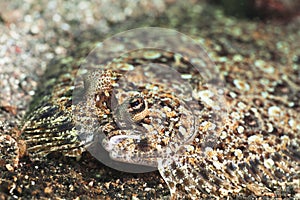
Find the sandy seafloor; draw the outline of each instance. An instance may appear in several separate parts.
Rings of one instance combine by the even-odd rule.
[[[114,32],[119,32],[141,26],[147,26],[148,22],[152,26],[156,25],[155,19],[159,18],[159,23],[164,24],[164,17],[176,16],[174,21],[176,25],[176,17],[181,18],[186,13],[181,13],[177,15],[171,13],[179,10],[175,0],[132,1],[128,0],[122,1],[97,0],[87,1],[37,0],[13,1],[0,1],[0,135],[10,135],[17,138],[18,128],[39,83],[48,64],[53,58],[64,57],[74,50],[78,41],[94,41],[98,39],[93,37],[94,32],[105,35]],[[86,153],[85,153],[79,161],[75,159],[56,156],[51,156],[41,162],[31,162],[28,157],[21,158],[17,166],[12,168],[8,159],[0,162],[0,199],[27,199],[31,198],[44,199],[167,199],[169,195],[168,188],[157,171],[143,174],[133,174],[116,171],[105,166]],[[274,28],[280,28],[289,23],[291,27],[299,27],[300,19],[296,17],[292,19],[290,17],[281,19],[270,19],[270,24],[274,23]],[[202,8],[205,3],[190,0],[185,6]],[[291,45],[298,56],[295,60],[295,64],[299,65],[300,60],[299,45]],[[245,20],[250,20],[241,17],[239,21],[234,16],[231,20],[241,23]],[[223,9],[219,7],[214,7],[218,12],[211,13],[222,13]],[[187,26],[182,29],[192,29],[193,27]],[[295,31],[295,28],[285,29]],[[300,40],[298,32],[298,44]]]

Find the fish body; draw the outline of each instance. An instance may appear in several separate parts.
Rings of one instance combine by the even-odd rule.
[[[27,153],[33,158],[43,157],[52,152],[60,152],[67,156],[79,156],[87,149],[91,142],[99,142],[110,154],[112,159],[133,164],[157,167],[170,190],[172,198],[177,199],[185,198],[190,199],[227,197],[242,194],[260,196],[276,197],[278,192],[292,196],[299,192],[300,153],[299,149],[300,133],[299,98],[299,65],[293,65],[289,62],[279,63],[254,55],[245,48],[238,50],[239,45],[249,47],[258,44],[233,38],[230,45],[216,35],[201,40],[208,52],[214,52],[211,57],[215,64],[209,67],[213,70],[204,72],[195,70],[192,59],[167,50],[153,49],[143,49],[130,52],[111,61],[94,66],[84,77],[81,83],[76,82],[79,73],[76,67],[47,77],[38,95],[40,96],[24,121],[22,136],[27,145]],[[82,91],[82,98],[74,102],[74,91],[79,87]],[[96,140],[99,134],[103,140]],[[272,51],[267,49],[257,53]],[[57,66],[64,66],[60,62]]]

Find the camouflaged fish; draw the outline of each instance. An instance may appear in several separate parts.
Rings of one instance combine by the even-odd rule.
[[[300,91],[299,65],[273,63],[266,58],[253,55],[245,49],[234,48],[239,45],[248,47],[258,45],[255,40],[245,41],[231,38],[232,43],[228,46],[216,33],[209,38],[201,40],[208,52],[213,52],[211,56],[216,65],[211,67],[216,79],[206,79],[212,72],[203,72],[195,70],[193,59],[170,51],[157,49],[143,49],[132,51],[108,62],[91,67],[89,73],[85,74],[82,82],[76,82],[77,69],[62,72],[58,70],[49,75],[39,94],[40,98],[35,103],[24,123],[22,136],[26,142],[28,155],[34,158],[43,157],[52,152],[60,152],[67,156],[79,156],[91,142],[95,142],[95,135],[102,134],[104,138],[100,142],[114,160],[140,165],[156,166],[168,186],[173,199],[224,198],[240,194],[276,197],[276,191],[289,191],[291,196],[299,192],[300,153],[299,149],[300,135],[299,95]],[[78,99],[74,100],[75,88],[77,92]],[[169,69],[175,69],[173,75]],[[265,48],[262,52],[271,51]],[[189,52],[194,49],[184,49]],[[107,56],[111,56],[108,51]]]

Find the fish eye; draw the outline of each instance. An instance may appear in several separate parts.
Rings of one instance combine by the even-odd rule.
[[[132,107],[133,108],[137,106],[142,103],[142,100],[140,98],[136,99],[137,98],[134,99],[129,102],[131,108]]]
[[[136,96],[134,97],[128,101],[128,112],[132,114],[135,114],[143,112],[146,108],[146,103],[142,97],[140,96]]]

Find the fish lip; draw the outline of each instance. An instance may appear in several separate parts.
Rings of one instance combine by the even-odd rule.
[[[115,146],[121,142],[123,141],[121,140],[129,139],[133,139],[138,141],[141,140],[141,136],[139,135],[118,135],[114,136],[109,139],[105,138],[104,140],[103,138],[102,144],[106,151],[110,152],[111,151],[112,151],[118,147]]]

